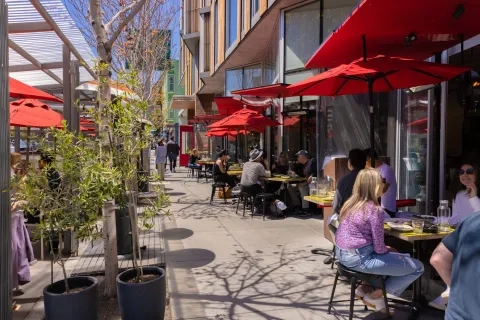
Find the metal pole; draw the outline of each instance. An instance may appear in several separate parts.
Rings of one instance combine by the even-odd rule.
[[[0,0],[0,100],[0,118],[3,122],[0,126],[0,186],[1,190],[9,190],[10,186],[10,162],[9,158],[10,150],[9,103],[8,55],[8,9],[5,0]],[[2,290],[0,290],[0,319],[4,320],[8,320],[12,319],[12,299],[11,294],[12,290],[11,273],[12,252],[11,241],[10,193],[1,191],[0,194],[0,255],[1,259],[0,266],[0,282],[2,285]]]
[[[63,95],[64,105],[63,110],[64,118],[67,122],[67,127],[69,131],[72,131],[72,111],[73,107],[72,90],[72,85],[71,80],[72,82],[71,69],[70,71],[71,65],[70,52],[69,48],[65,45],[61,48],[63,49],[62,53],[63,65]]]
[[[439,176],[440,166],[439,168],[440,162],[439,160],[441,155],[440,153],[441,133],[441,113],[442,91],[441,86],[437,85],[434,89],[434,99],[435,103],[434,110],[434,122],[432,154],[432,183],[431,203],[430,210],[434,210],[438,207],[439,203],[439,196],[440,194],[439,189],[440,181]],[[441,63],[442,58],[440,53],[435,54],[435,63]]]
[[[323,113],[323,107],[326,111],[326,104],[324,107],[321,102],[326,100],[319,98],[318,103],[316,110],[316,137],[315,141],[316,143],[317,165],[317,177],[323,176],[323,164],[326,154],[327,139],[326,134],[326,122],[324,126],[324,123],[323,119],[326,119],[326,113],[327,112]],[[321,45],[324,40],[323,34],[324,14],[324,0],[320,0],[320,36],[319,41]]]
[[[80,93],[75,88],[80,84],[79,63],[78,61],[73,61],[70,68],[71,72],[71,96],[72,100],[71,113],[71,117],[69,126],[73,132],[80,133],[79,120],[79,110],[75,103],[78,99]]]
[[[299,130],[300,128],[299,141],[299,150],[303,150],[303,115],[300,115]],[[303,110],[303,98],[304,97],[300,96],[300,110]]]
[[[374,159],[375,151],[375,130],[374,132],[375,125],[374,120],[375,122],[374,103],[374,97],[373,86],[374,80],[370,78],[368,79],[369,97],[369,104],[370,126],[370,139],[371,155],[370,153],[371,161],[371,167],[374,168],[375,166],[375,157]]]

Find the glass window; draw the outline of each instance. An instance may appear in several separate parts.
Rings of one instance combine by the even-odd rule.
[[[240,15],[241,23],[241,32],[244,32],[245,30],[245,0],[240,0],[241,2],[240,7],[241,5],[241,11]]]
[[[168,81],[168,90],[169,92],[173,92],[175,90],[174,85],[174,76],[172,75],[173,76],[169,76]]]
[[[228,50],[232,44],[236,41],[237,35],[237,0],[227,0],[226,3],[227,6],[226,11],[226,28],[227,26],[226,35],[226,45],[225,50]]]
[[[325,0],[324,4],[323,23],[323,40],[326,40],[330,35],[334,31],[341,25],[352,12],[354,8],[359,4],[359,0]]]
[[[251,0],[251,18],[252,18],[258,13],[259,9],[259,4],[260,0]]]
[[[219,21],[218,16],[218,1],[215,2],[214,11],[214,64],[216,65],[218,62],[218,25]],[[215,68],[215,66],[212,67]]]
[[[225,81],[225,95],[227,96],[231,96],[230,92],[236,90],[243,89],[242,84],[243,86],[243,71],[241,68],[239,69],[226,70]]]
[[[291,10],[285,13],[285,71],[303,68],[305,64],[318,48],[320,44],[320,4],[318,1],[313,3],[297,8]]]
[[[175,110],[170,109],[169,112],[169,119],[172,119],[172,121],[175,117]]]
[[[402,91],[401,103],[402,109],[400,139],[401,143],[400,150],[399,165],[400,177],[397,177],[399,190],[399,197],[402,199],[408,199],[415,198],[425,186],[426,182],[426,164],[428,128],[428,91],[421,92],[414,94],[408,95]],[[421,214],[426,214],[422,211]]]
[[[262,71],[261,66],[259,63],[258,65],[254,65],[245,67],[243,69],[243,88],[246,89],[261,86],[262,84],[262,77],[261,79]]]

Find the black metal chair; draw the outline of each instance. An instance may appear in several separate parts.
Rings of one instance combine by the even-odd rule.
[[[352,320],[353,317],[355,297],[355,292],[357,288],[362,282],[366,283],[370,286],[382,289],[384,297],[386,308],[387,314],[387,318],[392,318],[389,309],[387,296],[385,288],[384,276],[380,275],[376,275],[363,273],[352,270],[342,265],[341,263],[337,262],[337,270],[328,307],[328,314],[331,314],[331,310],[334,302],[350,302],[349,320]],[[337,283],[340,276],[347,278],[349,282],[351,287],[350,298],[349,300],[341,300],[333,301],[334,296]],[[365,310],[368,310],[367,306],[364,306]],[[378,287],[378,282],[381,285]]]
[[[255,203],[260,200],[262,202],[263,212],[263,220],[265,220],[265,216],[267,211],[267,204],[268,200],[273,201],[275,200],[275,195],[272,193],[260,193],[256,195],[254,202]],[[253,209],[252,211],[252,218],[253,216]],[[277,217],[278,215],[278,209],[277,211]]]
[[[251,206],[252,214],[253,216],[254,204],[254,195],[251,194],[251,193],[243,191],[242,190],[239,194],[239,201],[237,202],[236,213],[237,214],[238,214],[238,210],[239,208],[240,202],[243,202],[243,216],[245,216],[246,208],[247,204],[250,204]]]
[[[217,188],[221,188],[223,192],[224,200],[225,203],[227,203],[226,185],[226,183],[224,182],[213,182],[212,185],[212,194],[211,192],[210,206],[213,202],[213,200]]]

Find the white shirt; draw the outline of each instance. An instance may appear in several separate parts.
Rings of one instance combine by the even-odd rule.
[[[452,208],[452,216],[450,220],[450,224],[454,225],[459,223],[472,214],[472,213],[480,211],[480,199],[478,196],[476,197],[469,198],[465,190],[460,190],[453,201]]]
[[[381,206],[386,209],[392,212],[396,212],[396,206],[397,184],[395,174],[392,168],[384,163],[377,168],[382,177],[390,185],[387,191],[382,195],[381,200]]]

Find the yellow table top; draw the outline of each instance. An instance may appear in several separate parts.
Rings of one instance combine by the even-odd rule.
[[[198,160],[197,163],[202,165],[203,164],[212,165],[216,162],[212,161],[208,161]]]
[[[428,233],[403,232],[402,232],[391,229],[388,225],[384,224],[385,235],[390,235],[403,240],[406,241],[411,242],[429,240],[440,240],[445,238],[455,230],[453,229],[452,228],[450,232]]]
[[[275,182],[291,183],[298,182],[303,182],[307,180],[307,178],[297,177],[298,178],[284,177],[272,177],[265,180]]]
[[[242,170],[230,170],[226,172],[228,173],[226,174],[233,176],[243,175],[242,174]]]
[[[310,196],[306,196],[302,198],[306,200],[306,201],[318,204],[322,206],[331,206],[333,201],[331,197],[330,198],[314,197]]]

